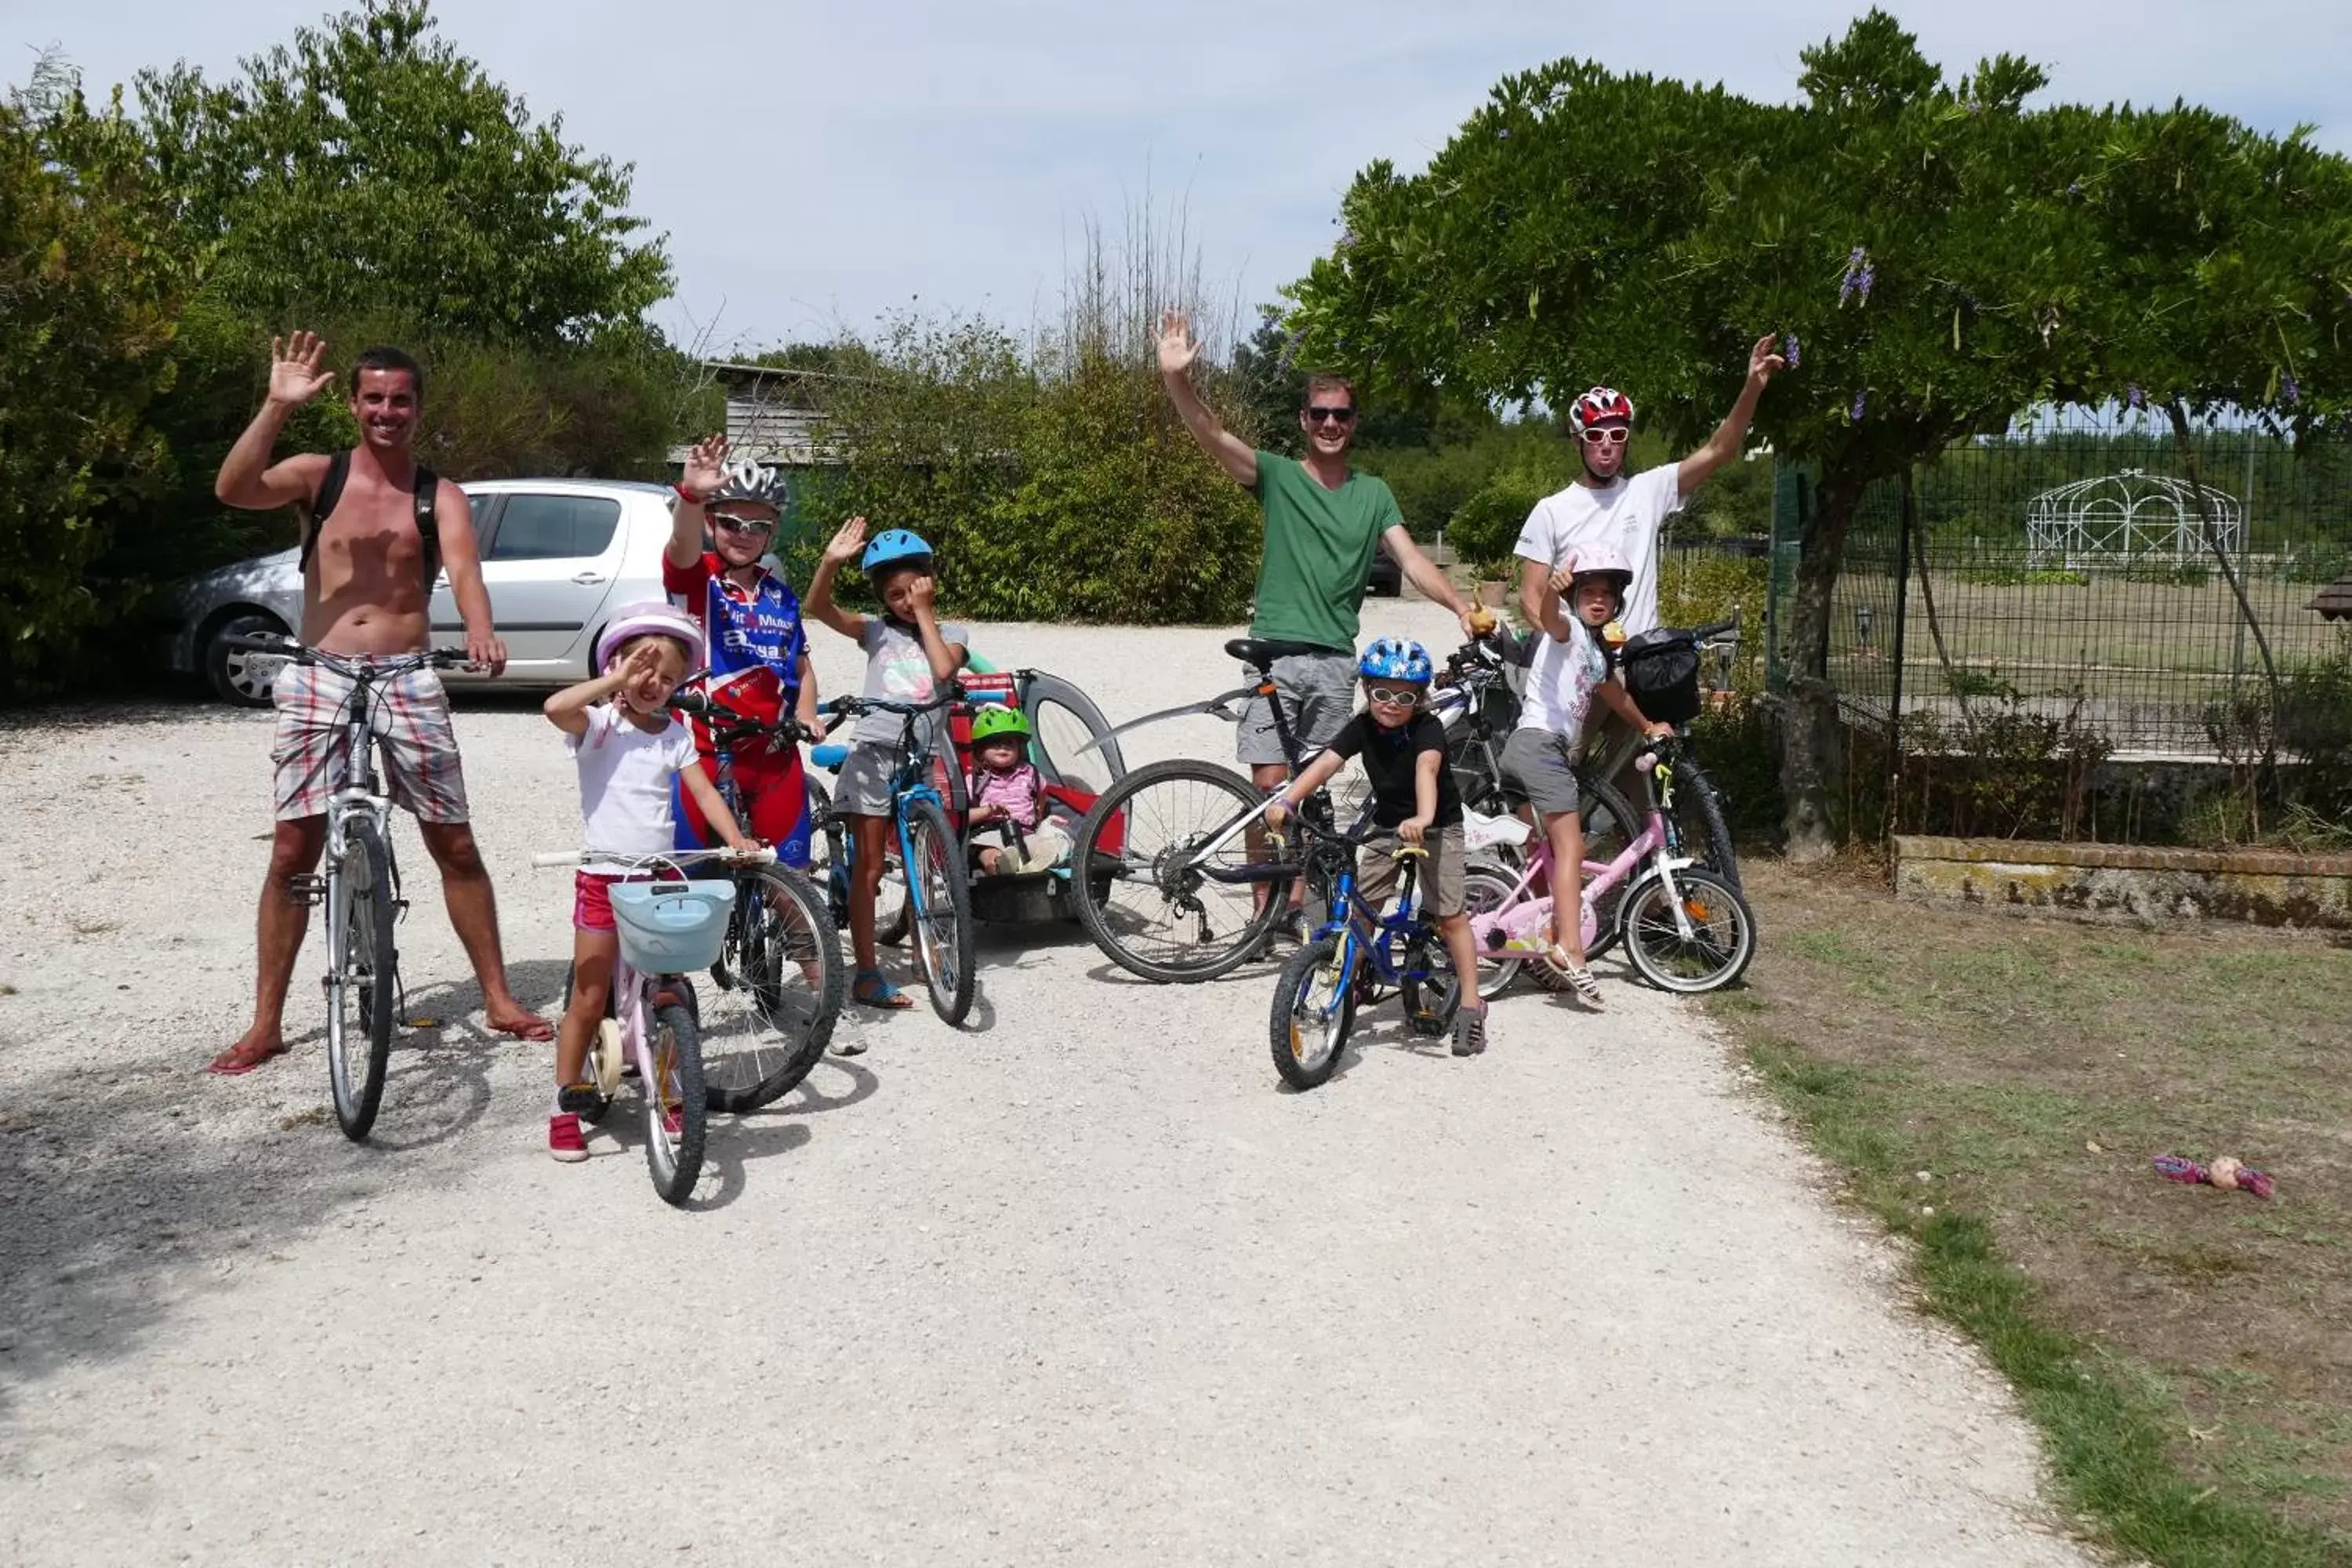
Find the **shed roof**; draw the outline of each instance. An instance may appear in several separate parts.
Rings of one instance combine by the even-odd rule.
[[[2347,572],[2345,575],[2321,588],[2308,606],[2327,620],[2352,619],[2352,572]]]

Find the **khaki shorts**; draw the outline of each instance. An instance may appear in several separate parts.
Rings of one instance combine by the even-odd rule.
[[[1301,762],[1326,746],[1354,712],[1358,660],[1353,653],[1334,652],[1290,655],[1275,660],[1270,670]],[[1286,763],[1267,700],[1253,696],[1243,709],[1236,738],[1236,758],[1246,766]]]
[[[1466,904],[1465,871],[1466,853],[1464,826],[1456,824],[1425,834],[1423,847],[1428,855],[1416,874],[1423,914],[1441,920],[1464,913]],[[1393,896],[1400,876],[1400,861],[1394,851],[1402,845],[1392,837],[1368,842],[1359,868],[1358,891],[1366,903],[1379,910]]]
[[[378,742],[379,782],[393,803],[426,823],[452,824],[468,821],[468,807],[448,701],[439,675],[428,667],[373,684],[371,720]],[[276,818],[282,821],[324,816],[332,793],[342,787],[350,767],[345,747],[346,707],[355,685],[348,677],[320,666],[289,663],[278,674],[272,689],[278,721],[273,748]]]

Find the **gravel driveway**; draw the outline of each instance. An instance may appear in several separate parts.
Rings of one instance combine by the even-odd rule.
[[[868,1045],[766,1114],[715,1124],[698,1212],[672,1212],[652,1194],[633,1132],[571,1168],[542,1152],[551,1047],[491,1042],[428,873],[401,941],[415,1012],[446,1020],[399,1048],[373,1144],[347,1144],[327,1112],[311,942],[294,988],[295,1055],[237,1081],[197,1070],[242,1027],[268,800],[268,716],[161,706],[0,728],[8,870],[0,900],[0,1560],[13,1563],[620,1562],[2042,1564],[2083,1562],[2036,1503],[2033,1441],[1979,1360],[1907,1311],[1884,1246],[1843,1215],[1696,1016],[1604,962],[1605,1017],[1530,992],[1499,1004],[1488,1055],[1458,1062],[1375,1013],[1350,1067],[1314,1094],[1281,1093],[1265,1054],[1269,970],[1187,990],[1147,986],[1109,967],[1076,929],[985,931],[976,1027],[951,1034],[928,1013],[845,1020]],[[577,817],[565,755],[532,703],[468,700],[457,720],[519,994],[553,1012],[568,952],[569,883],[526,857],[571,842]],[[1214,631],[984,627],[982,651],[1072,676],[1117,720],[1209,691],[1230,674]],[[1153,732],[1129,761],[1186,750],[1229,757],[1230,731],[1205,720]],[[1423,603],[1381,603],[1365,627],[1444,638],[1446,618]],[[828,690],[855,679],[856,650],[818,633]],[[404,823],[400,850],[413,875],[429,865]]]

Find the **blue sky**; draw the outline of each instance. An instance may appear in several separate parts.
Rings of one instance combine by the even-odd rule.
[[[668,238],[679,294],[662,317],[675,331],[713,322],[719,346],[746,348],[862,329],[897,307],[986,311],[1018,326],[1053,310],[1066,257],[1090,215],[1116,227],[1150,189],[1163,216],[1180,202],[1216,293],[1263,301],[1330,243],[1338,200],[1355,171],[1377,157],[1416,169],[1506,73],[1572,53],[1627,69],[1714,81],[1766,100],[1791,97],[1801,48],[1843,29],[1858,5],[1669,0],[1577,6],[1486,0],[1352,0],[1347,4],[1082,4],[1063,0],[775,5],[585,0],[560,10],[480,0],[440,0],[441,30],[542,113],[562,110],[569,138],[636,166],[635,208]],[[1890,5],[1950,72],[2000,50],[2023,54],[2053,68],[2056,95],[2091,101],[2203,100],[2269,130],[2315,121],[2324,145],[2352,152],[2352,5],[2310,0],[1910,3]],[[217,75],[323,14],[326,0],[215,0],[202,8],[154,0],[8,0],[0,28],[8,79],[21,81],[37,47],[59,46],[96,89],[182,57]]]

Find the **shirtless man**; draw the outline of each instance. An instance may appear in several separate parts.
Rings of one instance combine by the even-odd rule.
[[[347,656],[401,656],[426,648],[431,571],[416,522],[419,471],[412,451],[422,393],[422,370],[397,349],[368,349],[354,365],[350,406],[362,432],[361,446],[341,458],[305,453],[271,465],[272,447],[287,417],[331,383],[334,372],[319,368],[325,343],[299,331],[282,343],[273,338],[269,390],[261,409],[225,459],[215,489],[221,501],[248,510],[296,506],[302,517],[304,571],[303,643]],[[343,763],[337,717],[351,683],[324,668],[288,664],[276,679],[276,834],[258,913],[257,1001],[252,1025],[207,1070],[239,1075],[286,1051],[282,1011],[309,915],[293,885],[317,867],[326,838],[325,805]],[[551,1038],[553,1026],[516,1001],[504,976],[491,883],[469,826],[462,775],[447,701],[437,674],[427,668],[377,688],[387,729],[383,751],[391,798],[416,816],[420,836],[441,870],[450,921],[474,965],[491,1029],[533,1040]],[[465,493],[447,479],[436,479],[433,507],[440,563],[447,571],[473,663],[497,674],[507,652],[495,634]],[[343,476],[339,492],[321,495],[338,468]]]

